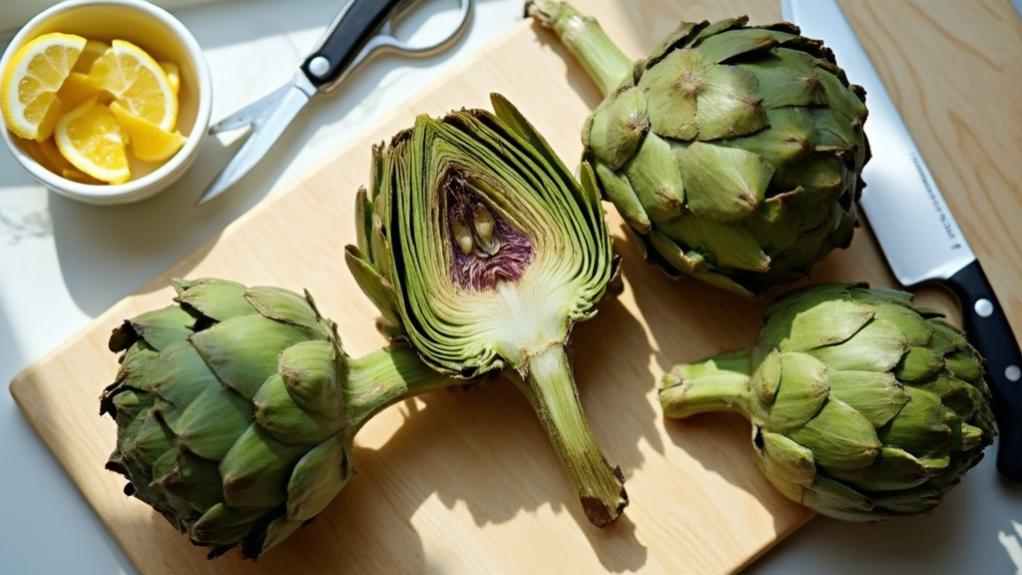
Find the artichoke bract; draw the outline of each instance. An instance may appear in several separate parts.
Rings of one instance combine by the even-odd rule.
[[[983,377],[983,361],[959,330],[943,320],[941,314],[913,305],[911,295],[896,290],[870,289],[862,285],[823,285],[795,292],[777,301],[767,310],[764,328],[755,347],[675,367],[666,376],[659,396],[667,417],[683,418],[710,411],[737,411],[752,422],[754,446],[760,469],[783,495],[823,514],[845,520],[877,520],[888,516],[919,513],[931,509],[965,472],[979,462],[996,433],[990,406],[990,394]]]
[[[592,164],[604,197],[613,203],[639,239],[648,259],[674,276],[685,274],[744,295],[757,295],[772,285],[796,279],[836,247],[849,245],[857,221],[855,203],[864,185],[859,175],[870,154],[863,128],[867,113],[862,88],[850,84],[831,53],[821,42],[803,37],[792,23],[750,27],[745,16],[716,22],[684,23],[662,40],[646,59],[633,63],[609,40],[597,22],[562,1],[530,0],[527,10],[538,22],[553,29],[606,95],[583,127],[584,162]]]
[[[347,263],[360,286],[381,312],[380,328],[390,337],[408,342],[428,365],[455,377],[472,378],[488,373],[506,373],[529,399],[574,484],[588,519],[600,527],[617,519],[627,502],[620,470],[609,466],[593,438],[582,411],[565,347],[574,323],[591,317],[617,271],[617,263],[592,175],[584,173],[581,187],[539,133],[500,95],[491,96],[495,114],[482,110],[460,110],[439,119],[419,115],[413,127],[396,135],[387,147],[375,146],[370,190],[360,189],[357,201],[358,246],[347,246]]]
[[[211,559],[240,543],[244,555],[254,558],[280,542],[326,507],[353,474],[351,451],[355,433],[372,414],[394,402],[453,382],[424,365],[411,350],[391,346],[357,359],[346,356],[332,321],[320,316],[310,297],[274,287],[252,287],[217,279],[173,282],[178,294],[175,305],[142,314],[123,323],[110,337],[110,350],[123,353],[116,379],[101,395],[101,414],[109,413],[117,423],[117,445],[106,467],[129,478],[125,491],[152,506],[197,545],[212,546]]]

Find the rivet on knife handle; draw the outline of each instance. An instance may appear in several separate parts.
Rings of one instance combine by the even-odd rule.
[[[963,307],[963,321],[968,337],[986,358],[987,381],[990,385],[994,400],[992,405],[999,430],[997,467],[1000,474],[1014,481],[1022,481],[1022,354],[1003,309],[977,260],[953,274],[948,280],[960,299]]]

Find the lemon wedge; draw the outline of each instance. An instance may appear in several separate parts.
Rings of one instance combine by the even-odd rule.
[[[114,40],[108,50],[93,63],[89,75],[100,88],[112,94],[122,106],[132,113],[156,125],[161,129],[168,132],[173,131],[176,125],[178,109],[177,98],[166,73],[156,61],[142,49],[128,42],[121,40]]]
[[[77,107],[82,103],[90,98],[100,96],[104,94],[99,86],[94,82],[90,76],[81,72],[72,72],[64,82],[57,94],[64,111],[70,110]]]
[[[148,162],[162,162],[174,155],[186,143],[186,139],[181,133],[164,131],[154,124],[132,113],[117,102],[113,102],[109,107],[111,112],[127,134],[132,153],[137,159]]]
[[[52,133],[61,113],[61,104],[56,94],[72,70],[87,42],[84,38],[75,35],[52,33],[43,35],[27,43],[17,51],[5,69],[0,84],[0,106],[5,125],[16,135],[22,138],[39,141],[47,139]]]
[[[89,39],[86,44],[79,58],[73,67],[73,71],[87,74],[91,69],[94,62],[108,50],[110,49],[110,45],[104,42]]]
[[[75,168],[100,181],[116,184],[126,182],[131,175],[127,157],[125,140],[120,125],[112,112],[95,98],[91,98],[66,114],[57,123],[54,135],[60,152]]]
[[[170,62],[160,62],[161,67],[167,75],[168,80],[175,95],[179,94],[180,88],[180,72],[177,64]]]

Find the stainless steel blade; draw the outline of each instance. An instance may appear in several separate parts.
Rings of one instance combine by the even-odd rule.
[[[244,176],[262,159],[316,92],[315,88],[300,70],[287,90],[281,93],[274,107],[261,116],[255,118],[252,132],[237,153],[198,200],[196,204],[202,204],[211,200],[233,185]]]
[[[279,100],[292,88],[292,83],[283,85],[266,95],[217,122],[209,128],[209,134],[213,135],[243,128],[250,128],[262,118],[266,117],[271,110],[275,108]]]
[[[894,274],[903,285],[910,286],[930,279],[946,279],[973,261],[975,257],[940,192],[889,95],[836,0],[781,0],[784,18],[799,25],[804,35],[821,39],[831,49],[851,82],[862,85],[866,89],[869,113],[865,128],[873,153],[861,176],[867,185],[860,202]]]

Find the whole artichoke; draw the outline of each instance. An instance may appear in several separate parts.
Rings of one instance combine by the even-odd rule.
[[[796,279],[836,247],[848,246],[857,220],[855,203],[863,186],[859,175],[870,154],[863,126],[867,114],[862,88],[850,85],[832,54],[820,41],[804,38],[792,23],[748,27],[745,16],[716,22],[684,23],[662,40],[646,59],[633,63],[609,40],[597,22],[562,1],[530,0],[527,10],[540,23],[553,29],[581,62],[606,96],[583,127],[584,161],[593,164],[599,186],[639,238],[648,258],[672,275],[683,273],[739,293],[755,296],[771,285]]]
[[[591,318],[618,270],[604,214],[590,174],[584,174],[581,188],[544,139],[508,101],[496,94],[491,98],[495,112],[462,109],[438,120],[420,115],[412,128],[396,135],[387,147],[375,147],[370,192],[358,192],[358,246],[347,246],[347,261],[356,280],[382,313],[381,328],[390,337],[408,342],[431,367],[465,379],[506,370],[531,403],[575,485],[588,519],[603,527],[618,517],[627,502],[620,470],[611,468],[595,443],[582,412],[565,348],[574,322]]]
[[[667,417],[683,418],[709,411],[737,411],[753,422],[752,438],[759,465],[772,484],[786,496],[823,514],[845,520],[873,520],[893,515],[920,513],[929,509],[979,461],[996,434],[990,407],[990,395],[983,377],[982,359],[959,330],[943,320],[941,315],[912,305],[910,294],[858,285],[825,285],[797,291],[777,301],[768,310],[758,346],[671,369],[659,394]]]
[[[109,413],[117,423],[117,445],[106,466],[129,478],[125,491],[152,506],[197,545],[212,546],[211,558],[240,543],[245,555],[254,558],[290,535],[294,530],[320,513],[354,473],[350,458],[354,434],[369,417],[390,403],[452,382],[422,364],[411,350],[389,347],[354,360],[344,353],[333,322],[319,315],[311,298],[278,288],[245,286],[224,280],[202,279],[194,281],[175,281],[176,304],[126,320],[110,337],[110,350],[124,352],[116,379],[101,395],[101,413]]]

